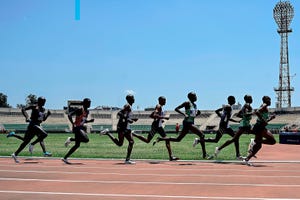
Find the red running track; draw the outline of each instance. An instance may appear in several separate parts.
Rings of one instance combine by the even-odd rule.
[[[67,165],[58,159],[33,158],[35,159],[20,158],[21,163],[15,164],[11,158],[0,158],[0,199],[41,199],[45,200],[70,199],[82,199],[86,200],[93,199],[123,200],[134,199],[140,200],[159,199],[236,199],[240,200],[245,199],[253,200],[262,199],[300,199],[300,158],[298,145],[285,145],[277,144],[273,146],[264,146],[258,155],[258,159],[254,159],[254,167],[243,165],[239,161],[223,162],[179,161],[175,162],[163,161],[139,161],[134,165],[124,165],[122,160],[84,160],[74,159],[72,165]]]

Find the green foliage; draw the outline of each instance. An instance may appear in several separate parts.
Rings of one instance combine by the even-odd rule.
[[[82,143],[80,147],[71,157],[74,158],[95,158],[118,159],[125,159],[128,144],[127,140],[124,141],[124,145],[121,147],[116,146],[110,139],[108,136],[100,136],[97,134],[89,134],[90,142],[86,144]],[[144,143],[136,138],[132,154],[132,159],[159,159],[168,160],[168,154],[164,142],[160,142],[153,146],[152,143],[154,139],[148,144]],[[181,142],[171,142],[171,146],[173,151],[173,155],[178,157],[182,160],[202,160],[202,152],[200,144],[199,144],[194,148],[192,144],[196,135],[192,134],[188,134]],[[74,144],[73,142],[67,147],[63,146],[67,137],[73,136],[73,134],[49,134],[45,141],[47,151],[51,151],[54,157],[63,157]],[[0,156],[10,156],[20,145],[21,141],[13,137],[7,139],[5,134],[1,134],[0,137]],[[231,160],[235,159],[235,151],[234,144],[232,144],[222,150],[217,159],[226,160]],[[216,146],[219,146],[232,137],[228,135],[224,135],[218,143],[206,143],[206,149],[208,154],[213,155]],[[242,135],[240,139],[240,151],[242,155],[246,155],[249,142],[253,135]],[[34,150],[33,156],[43,156],[41,148],[38,143],[36,144]],[[30,156],[27,146],[18,156]],[[204,137],[213,137],[216,135],[208,134]],[[172,137],[176,137],[176,134],[167,134]],[[278,135],[275,135],[276,138],[278,142]]]
[[[37,103],[37,96],[33,94],[29,94],[26,98],[26,104],[27,106],[30,105]]]
[[[2,107],[9,108],[10,106],[7,102],[7,95],[6,95],[2,93],[0,93],[0,107]]]

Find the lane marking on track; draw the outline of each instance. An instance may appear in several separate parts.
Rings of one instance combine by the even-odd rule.
[[[257,187],[277,187],[281,188],[286,187],[288,188],[293,187],[300,188],[300,184],[263,184],[257,183],[259,184],[241,183],[217,183],[210,182],[212,183],[202,182],[180,182],[182,183],[176,182],[170,182],[142,181],[111,181],[81,180],[69,180],[51,179],[53,180],[47,179],[34,179],[14,178],[0,178],[0,181],[10,181],[29,182],[33,182],[31,181],[38,182],[49,182],[70,183],[91,183],[112,184],[137,184],[142,185],[140,184],[146,185],[150,185],[148,184],[155,185],[198,185],[219,186],[230,186]]]
[[[244,167],[245,168],[230,168],[226,169],[218,167],[219,168],[213,168],[213,166],[205,166],[197,165],[196,167],[192,168],[185,168],[181,166],[179,167],[181,168],[172,168],[172,171],[210,171],[208,172],[217,171],[226,171],[243,172],[247,171],[248,172],[296,172],[300,173],[298,167],[294,169],[287,168],[279,169],[263,169],[263,167],[249,167],[245,165],[240,165]],[[65,165],[66,164],[62,165],[62,169],[70,170],[71,169],[97,169],[98,171],[103,170],[108,170],[110,171],[115,170],[119,171],[121,169],[124,171],[157,171],[170,171],[170,167],[168,165],[164,168],[160,167],[141,167],[137,165],[133,166],[131,166],[113,167],[114,164],[104,167],[99,166],[95,167],[87,166],[80,166],[80,167]],[[0,163],[0,167],[8,167],[9,169],[22,167],[22,169],[25,169],[30,168],[28,169],[36,168],[40,170],[47,168],[45,169],[53,168],[57,169],[58,165],[25,165],[15,164],[1,165]],[[277,164],[273,165],[271,166],[277,166],[275,165]]]
[[[116,197],[123,198],[121,197],[128,198],[153,198],[158,199],[158,198],[179,199],[215,199],[222,200],[220,199],[227,200],[277,200],[294,200],[297,198],[284,198],[286,199],[278,198],[264,198],[266,197],[261,198],[241,197],[224,197],[220,196],[216,197],[202,196],[184,196],[156,195],[144,195],[124,194],[110,194],[90,193],[78,193],[58,192],[45,192],[25,191],[20,191],[4,190],[0,190],[0,193],[17,194],[44,195],[54,195],[75,196],[86,196],[107,197]]]
[[[243,175],[237,174],[239,175],[233,174],[176,174],[168,173],[170,174],[152,173],[121,173],[101,172],[78,172],[58,171],[46,171],[26,170],[0,170],[0,172],[13,173],[20,173],[25,174],[23,173],[43,174],[51,174],[49,173],[56,174],[69,174],[73,175],[77,174],[79,175],[83,174],[90,175],[107,175],[128,176],[147,176],[168,177],[236,177],[255,178],[291,178],[295,179],[300,178],[300,175],[254,175],[256,176],[250,175]]]

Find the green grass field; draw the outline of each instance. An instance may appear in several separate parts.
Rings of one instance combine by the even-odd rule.
[[[88,143],[82,143],[80,147],[70,158],[96,158],[119,159],[125,159],[128,142],[126,139],[122,147],[116,146],[109,138],[108,136],[100,136],[97,134],[89,134],[90,142]],[[168,154],[164,142],[160,142],[153,146],[152,143],[146,144],[135,138],[135,144],[133,149],[131,159],[157,159],[168,160]],[[196,135],[192,134],[188,134],[181,142],[177,143],[175,142],[171,143],[173,154],[183,160],[202,160],[202,155],[201,146],[192,147],[192,144]],[[73,134],[49,134],[45,141],[46,146],[48,151],[52,152],[53,157],[63,157],[74,143],[71,143],[69,147],[65,147],[64,143],[67,137],[73,136]],[[7,138],[5,134],[0,134],[0,156],[10,156],[17,149],[21,142],[21,141],[13,137]],[[235,159],[235,155],[234,144],[231,145],[223,149],[217,159],[228,160]],[[242,155],[246,155],[247,150],[250,139],[254,135],[246,135],[241,135],[240,142],[240,151]],[[216,146],[219,146],[231,137],[224,134],[219,143],[206,143],[207,154],[213,154]],[[33,156],[43,156],[43,154],[40,145],[36,143],[34,150]],[[18,156],[31,156],[27,146]],[[214,135],[206,134],[205,138],[214,137]],[[176,137],[176,134],[168,134],[168,136]],[[278,135],[275,135],[276,140],[278,141]]]

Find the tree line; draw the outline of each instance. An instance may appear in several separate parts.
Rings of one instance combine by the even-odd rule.
[[[29,94],[26,98],[25,100],[25,104],[17,104],[16,107],[21,109],[22,108],[29,105],[35,104],[37,101],[37,96],[33,94]],[[7,100],[8,98],[6,94],[2,93],[0,93],[0,107],[5,108],[11,108],[12,106],[8,104],[8,100]]]

